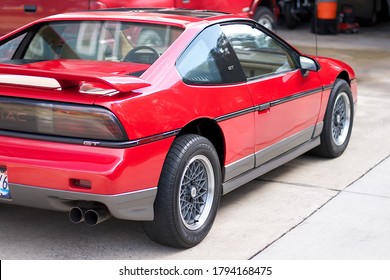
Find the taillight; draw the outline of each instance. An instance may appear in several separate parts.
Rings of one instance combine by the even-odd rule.
[[[106,110],[101,108],[83,108],[75,106],[70,106],[66,108],[57,106],[53,108],[53,131],[57,134],[72,137],[105,140],[125,140],[126,138],[122,129],[115,117],[115,116]]]
[[[18,100],[7,98],[0,98],[0,129],[56,136],[86,139],[109,141],[123,141],[127,140],[127,136],[122,126],[119,121],[112,112],[104,108],[80,105],[53,103],[34,101]]]

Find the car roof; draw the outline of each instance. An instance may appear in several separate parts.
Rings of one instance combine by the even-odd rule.
[[[169,15],[173,15],[189,17],[200,18],[200,19],[207,18],[224,15],[229,14],[223,12],[204,10],[191,10],[187,9],[169,8],[112,8],[110,9],[105,9],[95,10],[93,11],[104,12],[109,12],[111,11],[116,12],[149,13],[153,13]]]
[[[237,18],[237,16],[221,12],[202,10],[194,10],[170,8],[114,8],[110,9],[106,9],[87,11],[58,14],[46,18],[42,20],[121,20],[133,20],[166,24],[173,24],[183,26],[183,27],[191,23],[199,22],[220,20],[226,18]]]

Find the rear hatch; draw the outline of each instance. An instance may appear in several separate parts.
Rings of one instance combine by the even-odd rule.
[[[150,65],[105,61],[71,60],[52,60],[20,65],[0,64],[0,94],[3,96],[11,96],[25,98],[41,99],[65,102],[72,102],[88,104],[93,104],[97,97],[106,94],[120,93],[129,92],[149,85],[148,83],[138,78]],[[87,88],[87,84],[90,88],[88,92]]]
[[[48,137],[55,142],[57,137],[77,139],[82,139],[83,143],[88,139],[103,141],[124,141],[128,139],[125,131],[115,115],[107,109],[96,106],[92,106],[98,97],[105,95],[120,96],[124,94],[131,96],[131,91],[151,85],[138,77],[149,65],[126,63],[86,61],[82,60],[55,60],[19,65],[12,65],[0,64],[0,135],[30,138]]]

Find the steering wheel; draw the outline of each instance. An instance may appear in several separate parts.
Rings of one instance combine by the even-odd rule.
[[[138,46],[129,51],[124,58],[123,61],[127,62],[131,62],[149,64],[153,64],[159,57],[159,55],[157,51],[153,48],[149,46]],[[141,50],[147,50],[151,52],[146,54],[144,53],[141,55],[137,52]]]

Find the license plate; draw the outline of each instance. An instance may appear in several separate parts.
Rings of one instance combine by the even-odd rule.
[[[7,169],[4,167],[0,167],[0,198],[3,199],[11,199],[10,191],[9,189],[8,178]]]

